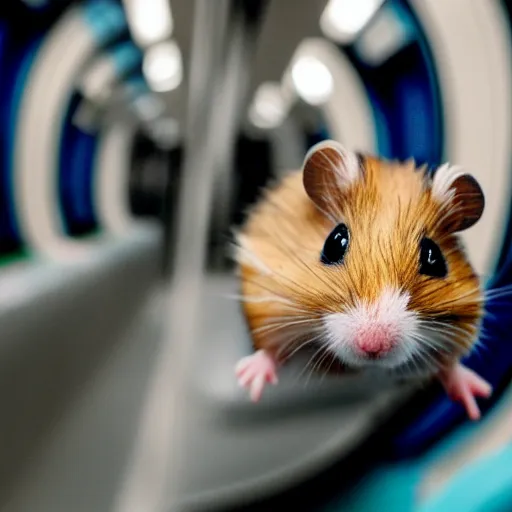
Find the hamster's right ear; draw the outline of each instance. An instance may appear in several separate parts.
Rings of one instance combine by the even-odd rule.
[[[485,206],[485,199],[483,191],[476,179],[470,174],[460,167],[444,164],[435,171],[432,181],[432,194],[446,211],[443,218],[443,224],[441,228],[448,232],[453,233],[463,231],[473,226],[482,216]]]
[[[357,154],[348,150],[336,141],[330,140],[325,140],[311,147],[305,157],[303,167],[303,182],[305,190],[314,203],[325,209],[333,193],[340,193],[350,185],[362,177],[362,168],[360,160]]]

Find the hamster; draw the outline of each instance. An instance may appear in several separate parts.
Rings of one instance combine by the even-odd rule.
[[[482,190],[475,178],[457,166],[442,165],[432,174],[424,167],[418,168],[414,162],[392,162],[372,156],[361,156],[330,139],[314,145],[306,154],[302,169],[291,173],[275,186],[266,190],[263,198],[253,207],[245,224],[236,235],[235,256],[239,270],[243,309],[252,338],[254,353],[241,359],[236,366],[235,373],[241,385],[249,390],[251,399],[259,401],[266,384],[277,384],[279,368],[302,347],[311,347],[338,363],[340,370],[361,371],[375,366],[398,376],[416,376],[420,374],[438,379],[451,399],[460,402],[474,421],[481,416],[475,397],[490,397],[492,387],[477,374],[460,363],[461,358],[470,352],[476,343],[483,314],[484,297],[479,278],[468,260],[458,234],[474,225],[483,214],[485,202]]]

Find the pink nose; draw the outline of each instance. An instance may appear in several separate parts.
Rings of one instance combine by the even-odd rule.
[[[359,333],[356,339],[356,344],[359,349],[366,354],[372,356],[380,356],[385,354],[391,350],[395,343],[395,337],[392,333],[385,329],[379,328],[369,328],[371,329],[366,329]]]

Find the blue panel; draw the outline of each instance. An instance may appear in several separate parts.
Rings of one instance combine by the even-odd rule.
[[[377,144],[377,150],[379,155],[384,158],[391,159],[394,157],[393,148],[390,131],[384,107],[377,94],[370,85],[367,84],[367,93],[372,109],[374,119],[375,133]]]
[[[142,63],[143,55],[140,49],[131,41],[126,41],[111,48],[109,52],[113,59],[116,68],[117,76],[122,76],[131,71]]]
[[[397,123],[402,134],[402,138],[400,150],[400,157],[404,159],[410,154],[421,164],[438,164],[440,156],[439,146],[436,147],[435,140],[432,135],[435,134],[435,126],[432,111],[430,92],[424,80],[417,77],[406,77],[396,82],[395,91],[396,97],[401,99],[396,108],[397,112]]]
[[[87,0],[82,4],[83,14],[85,21],[90,28],[97,42],[98,46],[102,46],[114,40],[128,30],[127,22],[124,11],[121,5],[114,0]]]
[[[2,155],[2,188],[4,195],[3,200],[7,208],[7,228],[8,236],[20,243],[22,242],[17,217],[17,211],[13,187],[14,159],[15,141],[22,98],[25,90],[30,71],[42,43],[43,37],[37,37],[25,45],[12,44],[9,48],[9,59],[3,62],[2,77],[2,92],[0,101],[2,102],[1,119],[4,141]]]
[[[429,165],[437,165],[445,160],[445,136],[444,115],[441,88],[436,67],[433,53],[426,35],[421,24],[414,11],[409,6],[405,0],[396,0],[396,8],[402,18],[407,17],[409,21],[415,28],[417,37],[416,42],[422,57],[421,62],[425,72],[426,82],[428,85],[432,103],[431,121],[432,123],[431,129],[436,141],[435,156],[437,157],[429,161]]]
[[[87,226],[93,229],[96,227],[96,222],[93,201],[93,169],[94,159],[97,143],[97,137],[88,133],[80,132],[75,143],[75,151],[71,171],[72,175],[71,184],[71,194],[74,199],[73,210],[76,222],[82,226]]]
[[[76,132],[73,128],[71,122],[72,117],[80,101],[80,96],[74,93],[69,103],[66,115],[63,121],[60,140],[59,163],[59,171],[58,180],[59,196],[62,214],[62,221],[67,234],[71,234],[73,222],[69,210],[72,209],[73,200],[71,192],[71,171],[74,155]]]
[[[4,120],[5,118],[5,100],[7,92],[5,89],[5,84],[3,80],[0,83],[0,117],[2,121],[0,132],[0,172],[2,177],[0,191],[0,251],[11,243],[15,246],[19,238],[15,235],[8,208],[8,198],[9,190],[6,183],[6,178],[8,171],[6,163],[6,159],[8,151],[7,142],[7,137]],[[9,45],[8,40],[9,32],[7,24],[0,21],[0,69],[3,76],[8,68],[7,57],[9,50]]]
[[[422,475],[420,467],[416,466],[398,464],[393,467],[387,467],[381,470],[376,470],[373,474],[369,475],[350,492],[324,509],[322,512],[414,512],[417,499],[417,487]]]
[[[74,236],[84,235],[95,230],[97,225],[93,202],[93,175],[94,158],[97,142],[97,136],[85,133],[72,124],[72,118],[82,98],[77,94],[73,94],[63,126],[60,148],[59,179],[59,196],[63,214],[63,221],[67,234]]]
[[[443,490],[419,508],[418,512],[450,512],[458,510],[466,512],[503,512],[512,510],[512,447],[508,446],[495,454],[484,458],[462,469]]]

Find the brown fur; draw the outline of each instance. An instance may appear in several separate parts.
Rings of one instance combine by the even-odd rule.
[[[342,312],[358,298],[373,301],[386,285],[393,285],[409,292],[411,296],[409,307],[427,321],[435,321],[434,328],[445,326],[453,341],[439,359],[440,364],[459,358],[471,349],[475,341],[482,313],[482,298],[479,281],[465,255],[458,237],[447,228],[446,219],[457,212],[441,206],[431,193],[431,181],[424,169],[416,169],[414,162],[394,163],[367,157],[362,161],[363,178],[345,188],[340,188],[326,170],[314,185],[321,191],[315,204],[305,191],[302,172],[293,172],[275,187],[267,191],[265,197],[254,208],[240,235],[237,257],[240,264],[243,304],[255,349],[265,349],[280,360],[286,359],[302,344],[322,335],[321,319],[324,314]],[[331,230],[340,222],[348,224],[351,235],[350,245],[341,268],[325,266],[319,261],[322,247]],[[424,236],[431,238],[440,246],[448,266],[448,276],[443,279],[433,279],[419,274],[419,241]],[[311,178],[305,175],[304,182],[309,189]]]

